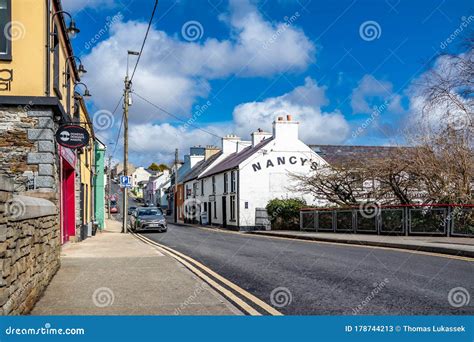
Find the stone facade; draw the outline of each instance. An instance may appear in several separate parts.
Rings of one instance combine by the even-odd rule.
[[[4,176],[0,176],[0,267],[1,271],[0,280],[0,315],[20,315],[29,313],[60,266],[60,238],[59,217],[56,207],[52,202],[42,199],[25,196],[13,195],[14,184]]]
[[[30,182],[29,190],[34,188],[43,192],[58,192],[58,168],[59,162],[54,137],[54,133],[58,127],[53,120],[53,111],[48,108],[35,108],[28,106],[6,106],[0,108],[0,174],[7,175],[13,178],[16,191],[28,191],[28,176],[32,181],[34,178],[34,183]]]

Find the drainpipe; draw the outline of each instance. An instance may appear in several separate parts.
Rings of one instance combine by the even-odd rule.
[[[50,96],[50,63],[51,56],[50,55],[50,50],[51,38],[50,34],[51,30],[51,22],[50,18],[51,6],[51,0],[46,0],[46,31],[47,29],[46,36],[46,90],[45,92],[46,96]]]

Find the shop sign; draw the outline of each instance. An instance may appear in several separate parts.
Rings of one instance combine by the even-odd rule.
[[[59,127],[56,133],[56,140],[59,145],[63,146],[68,148],[75,149],[81,148],[89,144],[90,136],[89,132],[84,128],[78,125],[71,125],[67,124],[69,125],[64,125]]]

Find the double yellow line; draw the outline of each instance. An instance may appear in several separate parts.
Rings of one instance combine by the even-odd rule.
[[[246,314],[254,316],[262,315],[261,310],[265,314],[280,316],[282,313],[232,282],[213,271],[198,261],[164,245],[158,243],[140,234],[132,233],[132,235],[142,241],[159,249],[166,254],[170,256],[182,264],[213,288],[242,309]],[[261,311],[258,311],[247,302],[251,303]],[[244,301],[241,297],[245,298],[248,302]]]

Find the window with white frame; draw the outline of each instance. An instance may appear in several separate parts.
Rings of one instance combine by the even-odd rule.
[[[232,171],[231,174],[231,191],[232,193],[236,192],[236,171]]]
[[[201,196],[204,196],[204,179],[202,179],[201,182]]]
[[[230,196],[230,219],[231,221],[235,221],[236,215],[236,197],[234,196]]]
[[[212,176],[212,193],[215,194],[216,192],[216,181],[215,176]]]

